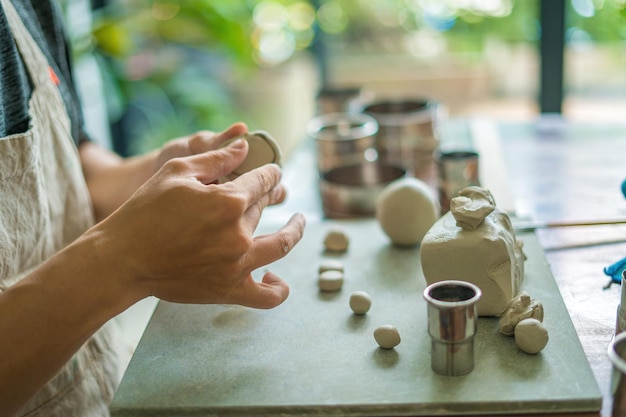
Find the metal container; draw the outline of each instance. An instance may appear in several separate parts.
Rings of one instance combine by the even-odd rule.
[[[476,305],[482,294],[480,289],[475,285],[464,281],[446,280],[431,284],[424,290],[423,295],[427,303],[428,332],[431,338],[431,368],[438,374],[450,376],[464,375],[472,371],[474,366],[474,339],[477,329],[477,322],[478,318]]]
[[[621,284],[620,303],[618,304],[616,321],[616,325],[615,334],[618,334],[626,330],[626,269],[622,273]]]
[[[626,417],[626,331],[616,335],[611,341],[608,348],[608,356],[613,368],[613,373],[611,381],[611,391],[613,398],[612,417]]]
[[[423,99],[402,99],[381,101],[360,105],[360,111],[375,118],[379,126],[377,137],[377,148],[382,160],[387,163],[402,166],[412,175],[430,184],[435,178],[435,168],[433,155],[438,146],[438,140],[436,132],[436,125],[440,106],[434,101]]]
[[[406,173],[404,169],[376,162],[367,162],[367,163],[336,167],[323,174],[320,179],[320,188],[323,210],[326,217],[331,218],[364,217],[369,217],[375,214],[376,201],[379,195],[388,184],[400,178],[404,177]]]
[[[334,113],[346,112],[352,102],[361,98],[363,94],[361,89],[357,87],[351,88],[335,88],[327,87],[318,91],[316,98],[316,108],[319,115]]]
[[[344,113],[339,112],[326,114],[315,117],[307,124],[307,133],[310,138],[314,139],[316,144],[317,164],[318,172],[322,175],[334,168],[370,162],[378,159],[375,142],[378,129],[378,125],[375,119],[368,115]]]
[[[441,210],[442,213],[446,213],[449,209],[450,205],[450,201],[453,197],[457,196],[459,191],[469,186],[476,186],[480,185],[479,178],[479,153],[469,150],[453,150],[439,153],[436,158],[437,165],[438,179],[437,185]]]

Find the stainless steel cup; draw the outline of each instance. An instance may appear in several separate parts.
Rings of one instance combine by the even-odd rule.
[[[452,150],[439,153],[436,158],[438,175],[438,183],[437,185],[441,210],[442,213],[446,213],[449,209],[450,205],[450,200],[457,195],[459,191],[467,187],[480,185],[479,178],[479,153],[469,150]]]
[[[315,140],[318,172],[322,175],[334,168],[375,161],[379,158],[375,146],[375,138],[378,131],[378,125],[375,119],[367,115],[346,113],[339,112],[320,115],[312,119],[307,125],[307,135]]]
[[[440,110],[439,104],[431,100],[416,98],[390,99],[352,105],[352,108],[375,118],[379,126],[379,131],[377,135],[377,149],[381,155],[381,159],[387,163],[402,166],[406,169],[409,174],[431,184],[436,180],[434,157],[434,153],[439,143],[437,131],[437,126]]]
[[[318,91],[316,98],[317,115],[346,112],[351,102],[359,99],[363,94],[361,89],[357,87],[335,88],[327,87]]]
[[[450,376],[464,375],[472,371],[474,367],[474,339],[477,329],[477,312],[476,305],[482,294],[481,290],[475,285],[468,282],[455,280],[446,280],[431,284],[424,290],[423,295],[427,303],[428,332],[431,338],[431,368],[438,374]]]
[[[616,335],[611,341],[608,348],[608,356],[613,368],[613,373],[611,381],[611,391],[613,398],[612,417],[622,417],[626,416],[626,331]]]
[[[377,198],[388,184],[405,176],[405,172],[402,168],[388,165],[377,162],[368,162],[360,164],[337,167],[325,172],[320,179],[320,187],[322,206],[325,217],[330,218],[371,217],[375,214]]]

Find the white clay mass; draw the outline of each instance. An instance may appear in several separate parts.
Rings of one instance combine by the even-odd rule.
[[[504,312],[510,302],[518,293],[524,274],[524,266],[525,256],[522,249],[522,242],[517,240],[508,214],[496,207],[493,197],[489,191],[480,187],[469,187],[460,191],[458,197],[451,199],[451,209],[434,224],[423,239],[420,252],[422,270],[428,284],[453,278],[471,282],[481,288],[482,296],[477,305],[478,316],[498,316]]]
[[[391,325],[382,325],[375,329],[374,333],[374,337],[379,346],[384,349],[392,349],[399,344],[401,340],[399,331],[395,326]]]
[[[334,270],[329,270],[319,274],[318,281],[318,286],[320,290],[325,291],[338,291],[342,288],[344,280],[344,276],[342,271]]]
[[[395,245],[404,246],[411,246],[419,244],[426,233],[438,217],[438,207],[432,192],[426,183],[416,178],[408,177],[393,182],[386,186],[378,197],[376,205],[376,217],[381,227],[385,233]]]
[[[349,243],[349,239],[347,235],[343,230],[339,229],[330,229],[326,234],[324,240],[324,245],[326,250],[333,252],[344,252],[348,249]]]
[[[546,346],[549,338],[547,330],[538,319],[529,318],[521,321],[515,326],[514,335],[516,345],[523,351],[529,354],[537,354]]]
[[[357,291],[352,293],[350,297],[349,304],[353,312],[358,315],[362,315],[367,313],[371,307],[372,301],[370,296],[367,292],[363,291]]]

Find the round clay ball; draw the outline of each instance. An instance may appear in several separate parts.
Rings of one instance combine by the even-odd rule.
[[[362,315],[366,314],[369,310],[371,306],[372,301],[370,296],[367,292],[363,291],[357,291],[352,293],[350,297],[349,302],[350,307],[354,313],[358,315]]]
[[[520,321],[515,327],[514,332],[515,343],[523,352],[530,354],[537,354],[546,346],[549,338],[547,330],[539,320],[533,318],[529,318]]]
[[[379,346],[384,349],[392,349],[399,344],[401,340],[400,335],[398,330],[395,326],[391,325],[382,325],[375,329],[374,333],[374,337]]]
[[[342,288],[344,280],[344,276],[342,271],[334,270],[330,270],[320,273],[318,279],[318,286],[320,290],[332,292],[333,291],[338,291]]]
[[[343,230],[339,229],[330,229],[326,234],[324,240],[324,245],[326,250],[334,252],[344,252],[348,249],[349,243],[349,239],[347,235]]]
[[[400,246],[412,246],[421,243],[424,236],[438,218],[438,207],[432,191],[426,183],[416,178],[408,177],[393,182],[386,186],[378,196],[376,204],[376,217],[382,229],[394,244]]]

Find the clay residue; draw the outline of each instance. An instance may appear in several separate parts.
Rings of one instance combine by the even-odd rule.
[[[512,299],[501,317],[499,324],[500,333],[508,336],[512,336],[518,323],[525,319],[532,318],[542,322],[544,315],[544,311],[541,302],[531,298],[526,292],[522,291],[519,295]]]

